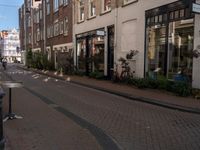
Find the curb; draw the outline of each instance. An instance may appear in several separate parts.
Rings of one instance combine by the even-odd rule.
[[[189,107],[173,104],[169,104],[171,103],[164,102],[154,99],[144,97],[136,96],[128,94],[121,92],[108,89],[95,86],[91,85],[89,85],[75,81],[69,81],[72,83],[83,86],[94,89],[108,93],[112,94],[126,98],[130,100],[146,103],[153,105],[154,105],[170,109],[177,110],[182,112],[186,112],[196,114],[200,114],[200,109],[196,108]],[[54,78],[59,79],[65,81],[65,78],[59,76],[46,73],[36,70],[26,68],[19,66],[18,67],[25,70],[30,70],[39,74],[40,74]]]

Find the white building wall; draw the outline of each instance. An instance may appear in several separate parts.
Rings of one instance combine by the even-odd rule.
[[[15,29],[11,30],[9,30],[8,33],[9,34],[5,37],[4,38],[2,41],[3,41],[2,46],[3,44],[2,53],[2,57],[6,57],[8,61],[9,62],[13,62],[13,59],[11,58],[15,57],[18,61],[21,61],[21,55],[20,50],[17,54],[17,47],[20,47],[19,36],[19,32]]]
[[[199,88],[200,90],[200,58],[194,58],[193,61],[193,81],[192,83],[194,88]],[[194,49],[196,49],[199,44],[200,46],[200,14],[196,14],[195,17],[195,27],[194,42]],[[200,0],[195,1],[200,4]]]

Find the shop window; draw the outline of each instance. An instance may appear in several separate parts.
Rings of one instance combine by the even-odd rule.
[[[84,21],[84,15],[85,17],[84,10],[84,0],[79,0],[78,5],[78,20],[79,22]]]
[[[154,16],[149,15],[147,19],[146,39],[147,61],[146,68],[147,76],[155,78],[159,75],[163,76],[163,75],[171,79],[175,79],[176,74],[185,74],[191,81],[192,75],[192,56],[194,33],[194,22],[193,15],[188,8],[180,9],[162,14],[158,14]]]
[[[155,23],[158,23],[158,16],[155,16]]]
[[[166,26],[164,25],[160,26],[153,26],[148,28],[147,30],[148,36],[147,34],[148,44],[148,54],[147,52],[148,58],[148,70],[149,76],[153,76],[150,74],[154,73],[155,70],[160,70],[161,73],[164,74],[165,57],[166,53],[165,54],[166,30]]]
[[[168,76],[170,78],[174,78],[175,75],[179,73],[181,73],[187,75],[191,80],[192,72],[192,58],[193,42],[194,36],[193,38],[194,32],[194,26],[193,19],[188,19],[190,20],[183,20],[171,22],[169,24],[169,48],[168,52],[169,56]]]
[[[86,47],[85,43],[86,45],[85,39],[81,40],[78,40],[77,43],[77,65],[79,66],[77,66],[79,70],[80,71],[81,71],[85,72],[86,70]]]
[[[28,27],[32,26],[31,25],[31,18],[32,17],[28,16]]]
[[[174,12],[170,12],[170,19],[173,20],[174,18]]]
[[[183,18],[185,14],[185,10],[183,9],[181,10],[180,11],[180,17]]]
[[[163,16],[161,15],[159,15],[159,22],[162,22],[163,20]]]
[[[100,36],[96,36],[98,37],[91,38],[89,41],[90,52],[89,53],[91,54],[91,58],[93,58],[91,64],[88,66],[91,66],[91,70],[89,71],[94,72],[94,71],[103,72],[104,70],[104,37]]]
[[[167,22],[168,20],[168,15],[167,14],[163,14],[163,18],[162,22]]]
[[[38,42],[40,39],[40,29],[38,27],[37,32],[37,38],[36,36]]]
[[[111,0],[102,0],[102,12],[106,12],[111,10]]]
[[[89,0],[89,18],[90,18],[96,15],[96,8],[94,0]]]
[[[40,21],[43,17],[42,14],[43,16],[42,9],[41,7],[39,13],[40,17]]]
[[[176,19],[180,18],[179,17],[179,10],[177,10],[176,12],[175,10],[174,17]]]

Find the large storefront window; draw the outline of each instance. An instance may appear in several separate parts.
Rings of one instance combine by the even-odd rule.
[[[77,38],[77,66],[79,71],[86,72],[86,74],[97,71],[98,72],[104,72],[104,36],[102,35],[97,35],[95,30],[90,32],[80,35],[77,36],[81,38]]]
[[[174,79],[177,74],[185,74],[190,80],[192,76],[192,53],[193,47],[194,25],[194,16],[189,10],[189,5],[185,6],[181,1],[177,1],[179,2],[172,3],[146,12],[146,54],[146,75],[149,77],[155,78],[155,73],[157,78],[160,74],[160,76],[165,76],[170,79]]]
[[[192,75],[192,55],[191,55],[193,48],[193,44],[194,26],[193,19],[188,19],[190,20],[183,20],[172,22],[170,22],[169,27],[169,48],[168,53],[169,57],[168,72],[168,76],[169,78],[173,78],[176,73],[180,72],[187,74],[190,79],[191,79]]]
[[[164,74],[165,58],[165,54],[166,36],[166,26],[164,25],[161,25],[157,26],[150,27],[147,29],[148,33],[148,67],[149,75],[154,71],[157,69],[158,70],[159,70],[162,75]]]

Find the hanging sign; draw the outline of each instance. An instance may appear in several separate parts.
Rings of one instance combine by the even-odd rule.
[[[196,13],[200,13],[200,4],[193,3],[192,6],[192,12]]]
[[[106,31],[98,30],[96,31],[96,35],[101,36],[105,36],[105,32]]]

